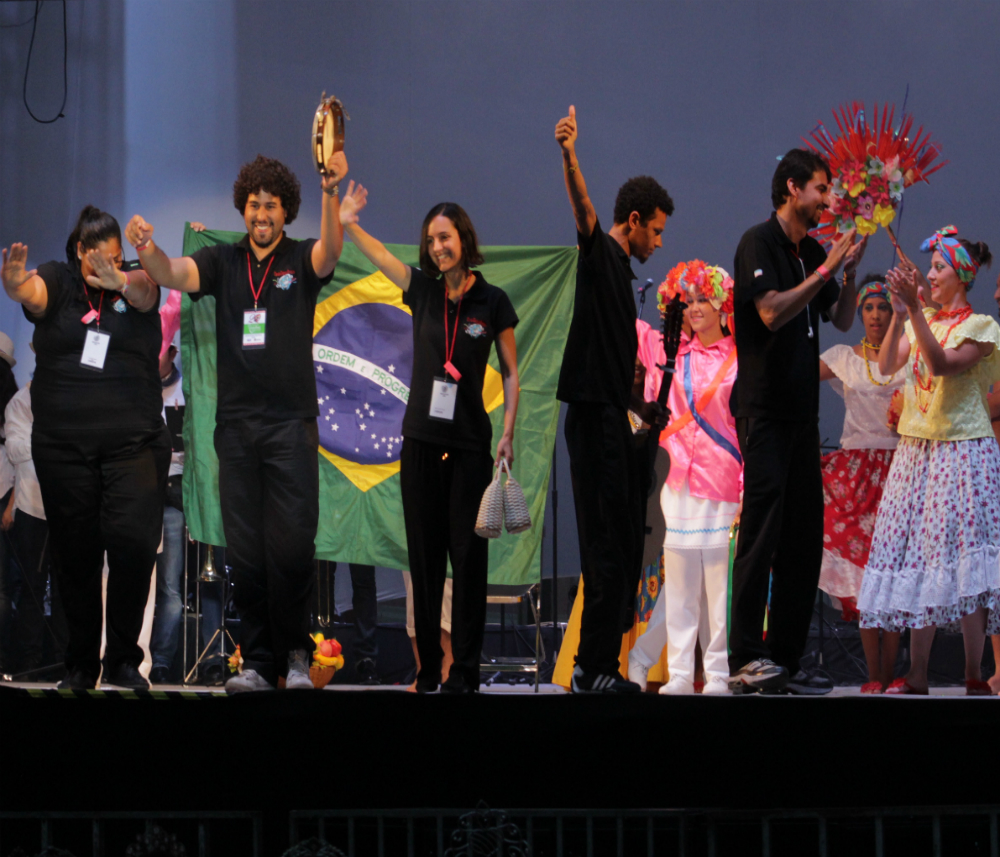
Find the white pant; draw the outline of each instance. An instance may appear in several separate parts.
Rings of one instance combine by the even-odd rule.
[[[678,550],[664,549],[665,580],[644,634],[638,638],[632,652],[636,660],[647,667],[657,663],[666,644],[670,679],[677,677],[693,682],[697,678],[694,674],[695,641],[700,638],[706,680],[715,676],[729,678],[727,641],[728,547],[711,548]]]

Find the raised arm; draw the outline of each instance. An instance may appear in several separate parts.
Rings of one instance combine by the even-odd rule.
[[[321,186],[323,192],[320,235],[312,250],[311,259],[314,271],[320,279],[332,273],[341,255],[343,244],[343,229],[340,216],[339,184],[349,171],[344,151],[338,151],[331,156],[327,163],[327,174],[322,177]]]
[[[147,312],[159,305],[159,290],[144,271],[123,272],[115,264],[111,256],[96,249],[87,250],[86,257],[96,273],[86,277],[87,283],[93,287],[121,293],[127,302],[141,312]]]
[[[509,468],[514,461],[513,438],[519,399],[519,379],[517,361],[516,342],[514,328],[507,328],[499,333],[496,339],[496,348],[499,361],[504,393],[504,426],[503,433],[497,447],[496,463],[503,456],[506,460]]]
[[[151,240],[155,228],[146,222],[140,215],[135,215],[126,226],[125,237],[135,248],[144,271],[152,281],[162,287],[190,293],[200,291],[200,279],[196,263],[190,257],[170,258]]]
[[[904,367],[909,358],[910,350],[909,340],[904,334],[904,327],[906,319],[906,306],[902,301],[893,291],[893,285],[894,279],[897,275],[898,269],[887,273],[887,282],[890,292],[890,299],[893,310],[889,328],[886,333],[879,352],[878,361],[879,372],[886,377],[891,376]]]
[[[359,212],[365,207],[367,200],[367,190],[351,181],[339,209],[340,220],[347,234],[362,253],[373,264],[393,283],[405,292],[410,287],[411,269],[390,253],[382,243],[364,231],[359,224]]]
[[[37,273],[37,269],[25,270],[28,249],[26,244],[14,243],[9,250],[5,247],[2,251],[2,267],[0,273],[5,291],[11,299],[23,305],[28,312],[34,315],[42,315],[47,307],[47,288],[44,281]]]
[[[794,288],[786,291],[770,290],[754,296],[755,305],[762,320],[769,330],[776,331],[797,316],[819,292],[826,282],[826,277],[817,271],[807,277],[804,281]],[[833,276],[848,257],[853,259],[859,252],[863,253],[864,242],[853,244],[856,230],[852,229],[835,241],[823,265],[827,270],[827,276]],[[833,320],[838,329],[848,330],[853,319],[853,309],[846,302],[839,300],[834,306],[839,312]],[[841,326],[844,322],[844,317],[847,317],[846,327]]]
[[[572,104],[569,108],[569,114],[558,122],[555,129],[555,138],[561,149],[566,187],[578,232],[587,239],[592,234],[597,222],[596,212],[588,194],[575,152],[575,143],[578,135],[575,108]]]
[[[994,345],[968,340],[956,348],[944,348],[931,330],[918,299],[918,283],[913,271],[901,271],[897,268],[898,276],[887,277],[890,294],[904,305],[925,364],[932,375],[940,377],[955,375],[973,366],[992,351]]]

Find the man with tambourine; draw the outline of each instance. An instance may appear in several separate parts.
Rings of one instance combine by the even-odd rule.
[[[325,156],[320,162],[322,208],[320,238],[298,241],[285,236],[284,227],[294,221],[300,204],[300,183],[283,163],[261,156],[243,166],[234,186],[234,205],[243,215],[248,233],[240,242],[203,248],[189,257],[170,259],[152,241],[153,227],[137,214],[126,227],[126,238],[135,246],[144,269],[158,285],[189,293],[193,301],[207,295],[216,300],[218,402],[215,434],[223,526],[234,577],[234,600],[241,618],[240,645],[245,668],[226,683],[227,693],[271,689],[283,675],[290,690],[312,688],[307,654],[312,650],[308,612],[314,585],[314,545],[318,522],[317,400],[312,354],[313,321],[318,293],[330,281],[343,246],[338,185],[347,173],[342,118],[329,124],[340,134],[314,134],[314,151]],[[342,107],[336,99],[324,99],[316,116],[325,109],[324,122],[340,115]]]

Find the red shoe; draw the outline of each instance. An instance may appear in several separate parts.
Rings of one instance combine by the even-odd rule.
[[[966,679],[966,696],[992,696],[993,692],[988,682],[979,680],[972,680]]]
[[[862,685],[860,691],[861,694],[882,694],[884,690],[882,683],[878,681],[872,681]]]
[[[929,691],[926,689],[921,690],[909,684],[905,678],[900,678],[893,681],[884,692],[887,695],[928,695]]]

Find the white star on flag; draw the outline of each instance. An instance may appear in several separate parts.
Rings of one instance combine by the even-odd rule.
[[[366,430],[366,426],[363,422],[361,425],[360,423],[360,428],[362,431]]]
[[[327,412],[331,414],[335,413],[335,409],[333,408],[329,408]]]
[[[339,429],[339,425],[336,423],[335,423],[331,426],[334,431],[338,431]]]
[[[374,446],[374,449],[378,449],[380,444],[376,443],[372,446]]]
[[[322,397],[318,397],[317,402],[318,400],[318,404],[322,404],[323,403],[323,399]]]
[[[341,395],[346,394],[346,389],[342,387],[340,389]]]
[[[316,367],[318,372],[322,373],[324,367],[320,365]]]
[[[395,367],[393,364],[389,364],[388,369],[389,373],[394,373],[395,369]]]
[[[364,407],[365,410],[369,410],[370,406],[369,403],[365,403],[363,407]]]
[[[372,432],[371,437],[374,440],[376,438],[376,434]]]

